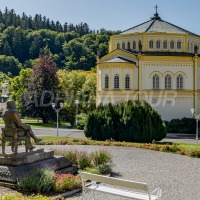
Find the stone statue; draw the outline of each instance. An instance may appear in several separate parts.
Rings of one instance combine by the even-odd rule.
[[[39,143],[42,139],[36,137],[33,132],[30,126],[26,124],[22,123],[22,122],[18,113],[16,109],[16,106],[15,101],[12,100],[8,100],[6,104],[7,106],[6,110],[3,114],[2,117],[4,121],[5,125],[5,130],[12,130],[17,128],[18,131],[19,129],[19,134],[25,133],[28,138],[28,149],[30,150],[34,148],[35,148],[31,143],[31,138],[33,138],[35,142],[35,143]],[[21,136],[23,136],[22,134]],[[13,151],[13,148],[12,149]]]
[[[1,88],[2,86],[2,97],[8,97],[9,90],[8,89],[8,82],[5,81],[2,85]]]

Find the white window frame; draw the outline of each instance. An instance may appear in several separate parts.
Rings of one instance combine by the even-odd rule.
[[[172,78],[170,74],[167,74],[165,77],[165,89],[169,90],[172,89]]]
[[[127,89],[125,90],[130,89],[130,77],[128,73],[125,77],[125,89]]]
[[[107,73],[105,76],[105,86],[104,84],[105,88],[105,89],[109,89],[109,77]]]
[[[114,89],[119,89],[120,88],[119,85],[119,75],[117,74],[115,74],[114,79]]]
[[[153,89],[160,89],[160,78],[156,73],[153,77]]]

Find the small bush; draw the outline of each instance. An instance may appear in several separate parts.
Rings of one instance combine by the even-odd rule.
[[[91,167],[92,165],[92,161],[91,157],[86,154],[84,151],[80,157],[79,158],[79,162],[78,160],[79,166],[79,168],[83,170],[84,169],[88,167]]]
[[[59,192],[70,191],[77,188],[81,187],[81,180],[79,176],[75,176],[70,174],[60,174],[55,175],[56,179],[55,183],[53,187],[56,192]]]
[[[82,130],[83,130],[86,122],[87,114],[83,113],[79,113],[81,114],[77,115],[77,123],[76,128]]]
[[[53,170],[45,169],[40,169],[38,170],[37,170],[31,174],[28,175],[17,182],[18,188],[23,191],[33,192],[38,193],[45,193],[51,191],[53,187],[53,185],[55,181],[55,174]]]
[[[194,158],[200,158],[200,150],[193,150],[190,152],[190,156]]]
[[[110,165],[104,164],[102,164],[97,167],[97,168],[101,175],[102,174],[110,174],[112,171],[112,169]]]
[[[62,156],[64,156],[71,161],[72,161],[73,164],[78,165],[78,151],[74,150],[68,150],[70,151],[65,151],[65,154]]]
[[[181,149],[176,146],[178,145],[164,145],[161,150],[165,152],[168,152],[175,153],[181,150]]]
[[[84,171],[95,174],[101,174],[99,170],[94,168],[90,168],[88,167],[83,170]]]
[[[100,151],[95,152],[92,154],[93,160],[95,166],[105,164],[111,162],[112,158],[112,157],[107,151],[103,150],[98,150]]]

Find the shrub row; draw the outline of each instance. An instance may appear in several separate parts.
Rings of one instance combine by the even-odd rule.
[[[181,119],[174,119],[169,122],[166,121],[165,123],[167,128],[167,132],[170,133],[188,133],[195,134],[196,130],[196,120],[192,118],[183,118]],[[199,123],[199,127],[200,129],[200,125]]]
[[[129,101],[117,105],[109,104],[105,106],[101,105],[95,110],[89,113],[86,121],[85,132],[85,136],[97,140],[104,140],[113,139],[116,141],[139,142],[146,142],[159,141],[166,137],[166,127],[160,116],[149,104],[145,102],[135,101]]]

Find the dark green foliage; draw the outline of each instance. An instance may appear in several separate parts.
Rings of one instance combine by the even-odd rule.
[[[88,117],[86,123],[85,129],[85,133],[86,137],[90,137],[93,139],[102,140],[113,139],[117,141],[142,142],[146,142],[159,141],[166,137],[166,127],[160,116],[156,111],[152,109],[150,105],[146,103],[142,103],[138,101],[128,101],[119,105],[115,105],[109,104],[105,106],[100,105],[97,109],[88,114]]]
[[[184,118],[180,119],[174,119],[169,122],[166,122],[167,126],[167,132],[172,133],[188,133],[195,134],[196,132],[196,120],[192,118]],[[199,127],[200,129],[200,125],[199,123]]]
[[[12,56],[8,56],[0,55],[0,71],[6,74],[11,74],[13,76],[17,75],[17,73],[18,75],[22,67],[21,63],[16,59],[14,59],[16,58]]]
[[[8,56],[12,56],[19,61],[23,68],[30,68],[31,60],[39,59],[38,57],[47,53],[47,49],[55,61],[59,68],[66,68],[72,70],[76,69],[89,70],[96,65],[96,56],[97,50],[100,50],[101,56],[107,55],[108,50],[108,43],[110,36],[118,33],[119,32],[109,31],[102,29],[99,31],[92,31],[86,23],[81,23],[76,25],[65,23],[63,27],[59,22],[51,21],[47,18],[37,14],[36,13],[35,17],[27,16],[23,13],[22,17],[15,14],[14,9],[10,10],[6,9],[4,13],[0,11],[0,54]],[[15,69],[11,67],[10,71],[12,75],[16,75]]]
[[[24,192],[29,192],[42,193],[52,191],[54,182],[55,182],[54,171],[47,169],[39,169],[41,170],[37,170],[31,174],[30,174],[19,181],[18,180],[17,185],[21,191],[22,190]]]

